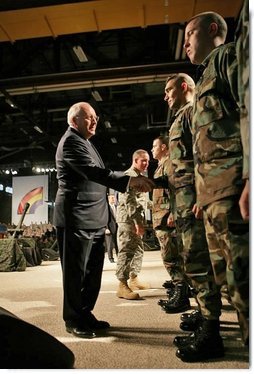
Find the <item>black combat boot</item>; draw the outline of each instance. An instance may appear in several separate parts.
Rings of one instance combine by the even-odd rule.
[[[219,332],[219,327],[220,325],[219,320],[210,320],[204,319],[201,327],[196,330],[194,340],[187,344],[179,348],[176,352],[176,356],[185,362],[197,362],[210,359],[219,358],[224,356],[224,348],[223,344],[222,339]]]
[[[176,347],[181,348],[186,346],[194,342],[197,331],[195,331],[188,335],[180,336],[176,336],[173,341],[173,343]]]
[[[184,313],[181,315],[181,319],[180,328],[185,331],[195,331],[201,324],[204,318],[199,310],[194,310],[193,312],[189,313]]]
[[[186,283],[181,282],[176,284],[173,295],[171,297],[168,301],[169,302],[165,303],[161,306],[163,310],[167,313],[172,313],[170,314],[176,313],[183,312],[191,308],[189,299],[187,295],[188,295],[188,284]]]
[[[173,281],[172,280],[168,281],[167,280],[162,284],[162,288],[163,287],[167,289],[171,289],[175,287],[175,285]]]
[[[170,282],[171,282],[170,288],[167,288],[167,297],[169,298],[165,299],[161,299],[158,301],[158,305],[162,306],[163,305],[167,303],[172,297],[174,293],[175,285],[172,281],[167,281]]]
[[[195,297],[195,292],[193,288],[188,285],[188,291],[187,295],[189,299],[190,298]],[[169,298],[172,292],[172,288],[168,288],[166,291],[166,293],[168,294]]]

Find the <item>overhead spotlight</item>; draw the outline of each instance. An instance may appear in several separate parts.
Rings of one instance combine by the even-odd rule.
[[[117,155],[120,159],[121,158],[123,157],[122,153],[117,153]]]
[[[16,104],[10,99],[12,98],[6,98],[5,100],[7,104],[11,106],[13,108],[17,108]]]
[[[105,121],[104,124],[106,128],[111,128],[111,125],[109,121]]]
[[[181,28],[178,29],[178,30],[176,46],[175,55],[175,60],[179,60],[182,52],[183,46],[183,42],[184,30]]]
[[[20,131],[21,131],[26,135],[28,135],[28,132],[24,129],[21,127],[20,126]]]
[[[101,96],[97,90],[93,90],[92,93],[93,98],[97,101],[103,101]]]
[[[111,142],[115,144],[117,143],[117,139],[113,137],[112,139],[111,137]]]
[[[13,192],[13,188],[8,186],[6,187],[5,188],[5,192],[12,194]]]
[[[88,62],[88,59],[86,55],[81,46],[77,45],[79,46],[74,46],[73,49],[74,52],[80,62]]]
[[[43,130],[38,126],[34,126],[34,128],[37,132],[42,133],[43,133]]]

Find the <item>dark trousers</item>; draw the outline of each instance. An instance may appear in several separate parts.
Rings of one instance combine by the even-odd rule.
[[[61,228],[57,227],[56,233],[58,243],[63,276],[63,289],[64,293],[63,308],[63,317],[64,321],[79,323],[81,322],[86,311],[92,311],[97,300],[101,285],[101,280],[104,261],[104,254],[105,250],[104,246],[105,230],[104,228],[96,230],[88,230],[68,228]]]
[[[117,256],[118,254],[118,248],[117,244],[116,235],[114,235],[111,233],[105,235],[105,242],[106,250],[108,254],[108,258],[110,259],[114,259],[114,255],[113,251],[114,249]]]

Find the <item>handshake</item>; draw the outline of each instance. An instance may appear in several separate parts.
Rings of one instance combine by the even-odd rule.
[[[155,183],[150,179],[144,176],[140,176],[142,175],[135,177],[130,177],[129,187],[134,189],[138,191],[139,192],[148,192],[152,191],[155,186]]]

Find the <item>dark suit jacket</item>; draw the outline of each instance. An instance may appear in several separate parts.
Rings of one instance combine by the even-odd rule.
[[[58,189],[55,201],[54,215],[53,222],[56,227],[71,227],[83,229],[98,229],[107,225],[109,218],[109,209],[107,197],[107,187],[117,190],[121,192],[125,192],[130,178],[122,172],[116,172],[106,169],[101,158],[92,143],[84,138],[74,129],[69,127],[59,142],[56,154],[56,161],[58,184]]]

